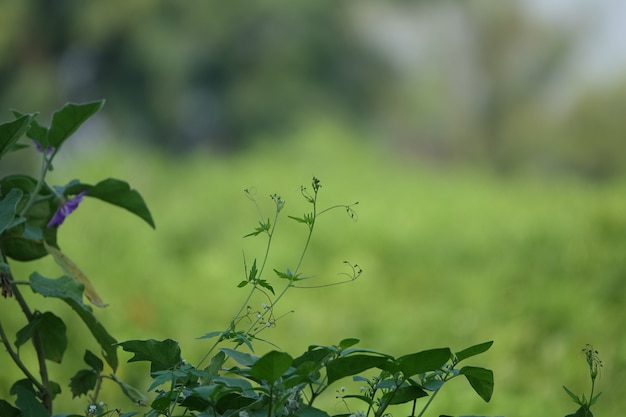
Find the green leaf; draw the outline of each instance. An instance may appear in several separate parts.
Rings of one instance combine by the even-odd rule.
[[[9,192],[0,202],[0,234],[5,230],[14,222],[17,211],[17,205],[20,201],[23,195],[23,191],[19,189],[12,188]]]
[[[78,371],[70,380],[70,389],[72,393],[72,398],[79,397],[82,395],[86,395],[87,393],[95,388],[98,378],[98,374],[92,369],[84,369]]]
[[[271,384],[277,381],[292,365],[293,359],[290,355],[284,352],[274,351],[270,351],[255,362],[252,366],[250,372],[251,375],[259,380],[264,380]]]
[[[44,277],[37,272],[35,272],[30,275],[30,282],[32,291],[46,297],[59,298],[66,301],[71,300],[87,311],[91,312],[91,307],[83,303],[83,297],[84,287],[81,283],[66,275],[64,275],[56,279],[52,279]]]
[[[567,388],[568,387],[563,386],[563,387],[566,392],[575,403],[579,405],[583,405],[583,404],[580,398]]]
[[[258,357],[251,355],[247,353],[238,351],[233,349],[224,348],[220,348],[220,350],[240,364],[244,366],[252,366],[258,359]]]
[[[103,364],[102,360],[90,351],[86,349],[86,351],[83,358],[86,364],[90,366],[91,368],[97,372],[102,372],[103,370]]]
[[[253,281],[256,277],[258,272],[256,264],[256,257],[253,262],[253,264],[249,272],[248,279],[249,281]]]
[[[17,386],[15,389],[17,396],[15,403],[20,410],[23,416],[34,417],[50,417],[49,413],[42,404],[36,397],[33,392],[21,386]]]
[[[114,371],[117,369],[118,362],[116,346],[117,342],[106,330],[93,314],[90,306],[83,303],[83,296],[84,286],[72,278],[67,276],[63,276],[57,279],[52,279],[46,278],[35,272],[30,277],[31,290],[46,297],[53,297],[62,299],[75,311],[87,326],[96,340],[100,345],[103,351],[104,358]]]
[[[477,355],[486,351],[493,345],[493,341],[489,341],[479,344],[475,345],[457,352],[455,355],[458,361],[459,362],[463,360]]]
[[[401,387],[386,393],[382,397],[383,402],[391,405],[398,404],[402,404],[428,395],[424,390],[417,386],[412,385]]]
[[[218,375],[220,371],[226,360],[226,356],[224,352],[220,351],[214,355],[210,360],[210,364],[209,365],[205,370],[211,375]]]
[[[493,371],[483,368],[466,366],[460,370],[460,374],[465,375],[468,381],[475,391],[485,402],[489,402],[493,393],[494,385]]]
[[[32,320],[24,327],[17,332],[15,344],[18,348],[31,339],[34,333],[38,332],[43,346],[44,356],[47,359],[59,363],[62,361],[62,357],[67,345],[66,326],[62,320],[49,311],[44,313],[35,313]]]
[[[295,416],[300,417],[329,417],[329,414],[317,408],[306,405],[304,406],[294,413]]]
[[[340,342],[338,346],[341,350],[344,350],[357,344],[361,341],[360,340],[355,338],[347,338],[340,341]]]
[[[128,362],[147,361],[151,363],[151,372],[166,370],[180,364],[182,360],[180,347],[177,342],[171,339],[166,339],[162,341],[158,341],[153,339],[147,340],[133,340],[117,343],[126,351],[135,354]]]
[[[0,158],[9,151],[11,151],[16,142],[28,131],[31,123],[36,115],[32,114],[25,114],[13,121],[1,124],[0,125]]]
[[[328,384],[338,380],[347,376],[351,376],[372,368],[378,367],[388,360],[388,358],[383,356],[376,356],[361,354],[357,354],[345,357],[340,357],[331,361],[326,365],[328,380]]]
[[[156,228],[151,214],[145,202],[137,190],[131,189],[128,183],[117,179],[110,178],[93,185],[80,183],[70,186],[65,190],[66,195],[74,195],[86,190],[87,196],[99,199],[108,203],[125,209],[141,218],[153,228]]]
[[[449,348],[438,348],[419,352],[403,356],[397,359],[397,363],[399,368],[407,378],[417,374],[433,371],[440,369],[449,361],[452,356],[452,354]]]
[[[256,282],[259,286],[264,288],[268,290],[273,294],[275,294],[275,292],[272,286],[266,280],[262,279],[258,279]]]
[[[101,109],[104,103],[104,99],[99,101],[80,104],[68,103],[53,114],[47,137],[48,145],[54,146],[57,152],[61,144],[75,132],[84,122]]]
[[[256,236],[264,232],[268,232],[270,229],[270,221],[269,217],[266,223],[264,223],[260,221],[259,223],[260,227],[255,228],[255,231],[248,234],[243,237],[246,238],[244,237]]]
[[[113,380],[117,383],[124,394],[128,398],[134,403],[140,405],[146,406],[148,405],[147,401],[147,397],[140,391],[136,388],[124,382],[117,378],[115,374],[112,374],[111,376]]]
[[[25,215],[25,222],[23,218],[9,226],[4,232],[0,240],[0,248],[8,257],[20,261],[28,261],[38,259],[48,254],[42,243],[43,239],[50,244],[56,245],[57,228],[47,228],[47,224],[56,209],[56,204],[50,196],[50,191],[44,187],[37,196],[43,199],[32,205]],[[11,175],[0,179],[0,190],[20,189],[23,193],[21,201],[17,203],[16,212],[20,211],[25,203],[25,196],[33,192],[37,182],[34,178],[24,175]]]
[[[0,399],[0,416],[7,417],[19,417],[20,415],[20,410],[10,405],[7,401]]]

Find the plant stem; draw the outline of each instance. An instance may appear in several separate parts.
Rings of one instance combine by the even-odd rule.
[[[45,150],[42,154],[42,158],[41,171],[38,179],[34,189],[30,194],[29,199],[20,213],[20,217],[24,217],[35,201],[39,192],[44,184],[46,174],[50,167],[52,158],[49,159],[45,156]]]
[[[48,373],[46,361],[43,349],[43,343],[39,332],[36,329],[33,333],[32,340],[38,361],[39,371],[41,378],[41,383],[35,383],[40,393],[41,400],[45,408],[52,414],[52,399]],[[12,274],[9,274],[8,280],[12,288],[13,294],[29,323],[34,320],[34,316],[17,285],[13,281]],[[30,372],[25,372],[25,367],[17,355],[11,357],[30,380],[37,381]],[[3,333],[3,341],[9,352],[10,344]],[[4,254],[2,254],[3,261],[6,265],[7,260]],[[17,357],[18,361],[15,360]]]
[[[44,388],[34,375],[29,371],[21,360],[18,353],[12,349],[11,344],[5,332],[1,323],[0,324],[0,338],[6,349],[9,355],[12,359],[16,365],[28,379],[30,381],[36,386],[39,391],[43,391]]]

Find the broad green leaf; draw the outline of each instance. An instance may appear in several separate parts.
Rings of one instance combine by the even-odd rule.
[[[23,416],[34,417],[50,417],[50,414],[36,397],[33,392],[21,386],[17,386],[15,389],[17,396],[15,403],[20,410]]]
[[[493,341],[490,341],[475,345],[457,352],[455,355],[459,362],[463,360],[477,355],[486,351],[493,345]]]
[[[23,195],[23,191],[19,189],[13,188],[9,192],[0,202],[0,234],[14,222],[17,211],[17,205],[20,201]]]
[[[449,348],[438,348],[419,352],[403,356],[397,359],[397,363],[399,368],[403,373],[406,378],[418,374],[437,370],[444,366],[451,358],[452,354]]]
[[[72,393],[72,398],[79,397],[82,395],[86,395],[87,393],[95,388],[98,378],[98,374],[92,369],[84,369],[78,371],[70,380],[69,386]]]
[[[86,349],[83,359],[87,365],[88,365],[93,369],[98,372],[102,372],[104,368],[102,360],[90,351]]]
[[[44,313],[35,313],[32,320],[24,327],[17,332],[15,344],[18,348],[32,338],[35,332],[38,332],[41,339],[45,358],[55,362],[60,363],[67,346],[66,326],[62,320],[49,311]]]
[[[99,307],[106,307],[102,300],[96,291],[90,280],[87,277],[77,266],[73,261],[58,248],[48,244],[44,240],[43,244],[49,254],[51,254],[55,261],[63,270],[66,274],[81,283],[84,287],[84,294],[93,304]]]
[[[219,372],[224,364],[226,360],[226,356],[224,352],[220,351],[214,355],[210,360],[210,364],[209,365],[205,370],[211,375],[218,375]]]
[[[489,402],[493,393],[494,385],[493,371],[483,368],[466,366],[460,370],[460,374],[465,375],[468,381],[475,391],[484,401]]]
[[[42,340],[44,353],[45,358],[54,362],[61,363],[63,355],[67,347],[66,325],[61,319],[50,312],[46,312],[41,315],[42,320],[38,331]]]
[[[324,411],[317,408],[306,405],[304,406],[294,413],[295,416],[300,417],[329,417],[329,414],[328,414]]]
[[[63,299],[75,311],[87,326],[96,340],[100,345],[103,351],[104,358],[114,371],[117,369],[118,361],[116,347],[117,341],[112,337],[95,317],[92,313],[91,307],[83,303],[83,294],[84,288],[82,284],[67,276],[63,276],[57,279],[52,279],[46,278],[35,272],[30,277],[31,290],[46,297],[53,297]]]
[[[359,343],[360,341],[359,339],[353,338],[347,338],[340,341],[340,342],[338,346],[341,350],[344,350]]]
[[[56,244],[57,228],[47,228],[47,224],[56,209],[56,204],[50,197],[33,204],[25,215],[26,220],[13,224],[3,232],[0,242],[0,248],[6,256],[19,261],[31,261],[48,255],[42,243],[43,239],[50,244]],[[23,193],[22,201],[18,202],[16,209],[18,213],[22,210],[25,203],[25,196],[33,192],[37,182],[34,178],[24,175],[10,175],[0,180],[0,190],[20,189]],[[39,191],[39,197],[49,197],[51,191],[45,188]]]
[[[90,312],[91,312],[91,307],[83,303],[83,296],[84,286],[70,277],[65,275],[56,279],[52,279],[44,277],[37,272],[31,274],[29,279],[32,291],[46,297],[50,297],[59,298],[65,300],[71,300],[78,304],[82,308]]]
[[[48,129],[42,126],[37,122],[36,118],[38,114],[35,113],[28,130],[25,135],[38,142],[42,147],[46,148],[48,145]],[[11,111],[17,119],[26,115],[14,109],[11,110]]]
[[[126,351],[135,354],[128,362],[147,361],[151,363],[151,372],[167,370],[181,363],[181,351],[177,342],[171,339],[166,339],[162,341],[158,341],[153,339],[147,340],[133,340],[117,343]]]
[[[417,386],[412,385],[410,386],[404,386],[386,393],[382,397],[382,401],[386,403],[391,405],[398,404],[402,404],[428,395],[424,390]]]
[[[294,359],[293,364],[294,367],[298,367],[306,362],[313,362],[317,364],[321,364],[324,359],[329,356],[333,352],[329,348],[325,347],[319,347],[321,348],[310,349],[308,350],[300,356]]]
[[[80,183],[71,186],[66,189],[66,195],[74,195],[86,190],[88,197],[93,197],[125,209],[136,215],[148,223],[151,227],[156,228],[151,214],[145,202],[139,193],[135,190],[130,188],[129,184],[120,180],[110,178],[93,185]]]
[[[258,359],[252,366],[250,372],[251,375],[259,380],[264,380],[271,384],[277,381],[291,366],[293,359],[290,355],[284,352],[275,351],[271,351]]]
[[[376,356],[361,354],[357,354],[345,357],[341,357],[330,361],[326,366],[328,379],[328,384],[345,377],[354,375],[369,369],[378,367],[388,360],[388,358],[381,356]]]
[[[221,348],[220,350],[240,364],[244,366],[248,366],[249,367],[253,365],[259,358],[250,354],[232,349],[225,348]]]
[[[11,405],[11,404],[4,400],[0,399],[0,416],[7,417],[19,417],[20,415],[20,410],[12,406]]]
[[[138,405],[146,406],[148,405],[147,401],[147,397],[140,391],[136,388],[122,381],[113,374],[111,376],[114,381],[119,385],[123,393],[134,403]]]
[[[10,122],[0,124],[0,158],[12,149],[15,144],[28,130],[32,121],[36,115],[32,114],[25,114]]]
[[[104,102],[104,100],[92,102],[81,104],[68,103],[53,114],[47,137],[48,145],[54,146],[58,150],[61,144],[75,132],[80,126],[103,106]]]

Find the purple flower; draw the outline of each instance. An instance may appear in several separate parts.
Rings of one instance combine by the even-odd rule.
[[[47,227],[60,226],[64,221],[66,217],[74,211],[87,193],[87,191],[82,191],[82,192],[69,199],[67,199],[61,202],[57,210],[48,224]]]
[[[36,149],[41,153],[45,153],[46,156],[48,156],[52,153],[54,152],[55,148],[52,146],[48,146],[44,151],[43,147],[40,142],[36,141],[38,140],[33,140],[33,141],[35,144]]]

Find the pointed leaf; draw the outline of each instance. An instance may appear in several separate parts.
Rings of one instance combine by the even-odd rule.
[[[567,388],[568,387],[563,386],[563,387],[566,392],[570,397],[576,404],[581,405],[583,404],[580,398]]]
[[[406,377],[409,377],[418,374],[441,369],[451,358],[452,354],[449,348],[437,348],[403,356],[403,357],[398,358],[397,362],[400,369]]]
[[[46,359],[59,363],[61,363],[63,355],[67,347],[66,325],[61,319],[50,312],[46,312],[40,315],[42,320],[38,331],[43,343],[44,355]]]
[[[7,123],[0,124],[0,158],[12,149],[15,144],[28,130],[31,123],[35,116],[32,114],[27,114],[21,116],[15,120]]]
[[[490,341],[472,346],[461,351],[455,354],[459,362],[463,360],[477,355],[486,351],[493,345],[493,341]]]
[[[72,398],[79,397],[82,395],[86,395],[87,393],[95,388],[98,378],[97,373],[92,369],[84,369],[78,371],[70,380],[69,386],[72,393]]]
[[[328,384],[338,380],[347,376],[351,376],[372,368],[378,367],[388,360],[386,357],[360,354],[338,358],[331,361],[326,365],[328,380]]]
[[[90,307],[82,302],[84,288],[82,284],[67,276],[63,276],[57,279],[52,279],[46,278],[35,272],[30,277],[31,290],[46,297],[53,297],[62,299],[75,311],[87,326],[96,340],[100,345],[103,350],[103,355],[105,359],[114,371],[117,369],[118,361],[116,347],[117,341],[111,336],[97,319],[93,315]]]
[[[410,386],[405,386],[389,392],[383,395],[382,400],[384,402],[391,405],[398,404],[402,404],[428,395],[424,390],[417,386],[412,385]]]
[[[17,395],[15,403],[20,410],[23,416],[34,417],[50,417],[50,414],[36,397],[33,392],[21,386],[18,386],[14,388]]]
[[[98,372],[102,372],[103,370],[103,364],[102,360],[90,351],[86,349],[83,359],[87,365],[88,365],[94,370]]]
[[[35,313],[32,320],[24,327],[17,332],[15,344],[18,348],[31,339],[37,331],[41,339],[45,358],[58,363],[62,362],[62,357],[67,347],[66,327],[63,321],[52,313],[46,312],[44,313]]]
[[[100,182],[94,186],[94,185],[80,183],[71,186],[66,189],[66,194],[73,195],[86,190],[88,197],[93,197],[125,209],[136,215],[148,223],[151,227],[156,228],[151,214],[145,202],[137,190],[131,189],[128,183],[117,179],[110,178]]]
[[[64,106],[53,114],[50,126],[48,132],[48,145],[55,147],[58,150],[61,144],[75,132],[80,126],[103,106],[104,100],[80,104],[69,103]]]
[[[460,374],[465,375],[468,381],[475,391],[484,401],[489,402],[493,393],[494,386],[493,371],[483,368],[466,366],[460,370]]]
[[[341,350],[344,350],[359,343],[360,341],[359,339],[353,338],[347,338],[340,341],[339,345],[338,345]]]
[[[252,366],[250,372],[251,375],[259,380],[264,380],[271,384],[277,381],[291,366],[293,359],[290,355],[284,352],[275,351],[271,351],[258,359]]]
[[[304,406],[295,412],[294,415],[298,417],[329,417],[329,414],[328,414],[324,411],[314,407],[306,405],[304,405]]]
[[[146,406],[148,405],[147,401],[147,397],[140,391],[136,388],[126,383],[121,380],[114,374],[110,375],[114,381],[119,385],[122,391],[126,396],[128,398],[134,403],[138,405]]]
[[[150,339],[148,340],[132,340],[118,343],[124,350],[136,354],[127,362],[143,361],[147,361],[151,363],[151,372],[166,370],[178,365],[182,361],[180,348],[177,342],[171,339],[160,341]]]
[[[20,410],[14,407],[9,403],[5,400],[0,399],[0,416],[7,417],[20,417]]]
[[[74,262],[57,248],[44,242],[44,246],[48,252],[48,253],[52,255],[55,261],[63,270],[66,274],[84,285],[84,294],[93,304],[99,307],[106,307],[102,300],[96,291],[95,288],[87,277],[77,266]]]
[[[224,348],[219,349],[240,364],[244,366],[248,366],[249,367],[253,365],[259,358],[244,352],[237,351],[232,349]]]
[[[21,199],[23,195],[23,191],[16,188],[12,188],[9,192],[0,202],[0,235],[6,229],[14,222],[15,218],[17,205]]]

